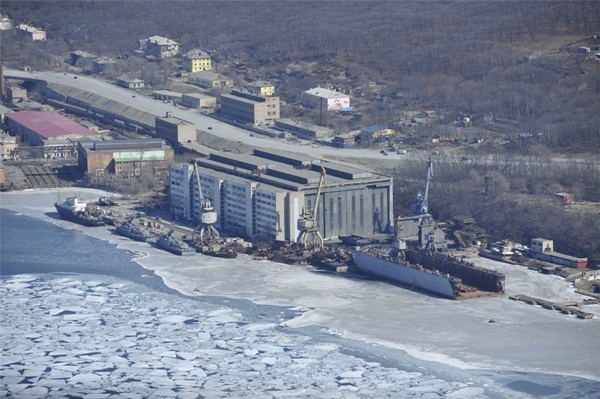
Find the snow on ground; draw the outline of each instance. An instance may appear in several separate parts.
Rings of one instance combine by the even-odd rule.
[[[154,248],[149,245],[117,237],[104,228],[90,229],[65,221],[54,219],[43,213],[53,211],[54,192],[40,190],[26,193],[2,194],[2,206],[35,217],[44,219],[116,243],[123,248],[145,255],[135,260],[162,278],[167,286],[189,296],[218,296],[251,300],[255,303],[293,307],[306,310],[300,317],[291,320],[281,319],[280,324],[295,328],[317,325],[325,327],[328,333],[404,350],[418,358],[431,360],[461,368],[489,368],[503,370],[535,371],[583,376],[595,379],[600,378],[598,336],[600,329],[600,307],[596,305],[584,308],[597,316],[591,320],[585,320],[507,299],[509,294],[524,294],[556,301],[585,299],[575,292],[571,284],[556,276],[545,275],[520,267],[484,259],[473,260],[478,264],[503,271],[506,275],[506,296],[453,301],[426,295],[384,282],[368,280],[356,275],[332,275],[310,267],[290,266],[261,261],[257,262],[244,255],[232,260],[201,256],[177,257]],[[235,325],[235,315],[225,314],[220,321],[223,326]],[[86,311],[86,317],[92,320],[98,315]],[[75,295],[72,290],[62,295]],[[166,323],[160,326],[168,331]],[[20,281],[10,284],[24,284]]]

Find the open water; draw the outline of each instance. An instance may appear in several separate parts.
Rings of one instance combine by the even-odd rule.
[[[160,278],[134,261],[138,254],[125,250],[119,250],[111,243],[85,235],[79,230],[66,229],[39,219],[33,218],[0,208],[0,286],[11,276],[25,274],[53,278],[58,275],[91,276],[97,279],[124,280],[133,283],[143,292],[174,296],[173,306],[178,306],[183,301],[196,301],[198,307],[207,306],[226,306],[242,313],[247,321],[274,323],[297,316],[301,311],[278,306],[258,305],[246,300],[217,297],[186,297],[166,286]],[[281,334],[289,334],[291,338],[299,342],[308,339],[317,342],[338,344],[340,353],[369,362],[377,362],[383,367],[399,369],[407,373],[418,372],[452,384],[460,383],[479,390],[457,392],[454,398],[597,398],[600,390],[598,381],[572,376],[527,373],[493,370],[462,370],[437,363],[418,360],[401,351],[342,338],[328,333],[327,329],[315,326],[296,329],[281,329]],[[399,392],[397,397],[411,397],[434,398],[443,396],[420,396],[412,390],[410,394]],[[377,397],[377,395],[362,394],[356,392],[357,397]],[[253,397],[251,391],[244,397]],[[10,298],[3,299],[10,304]],[[341,370],[345,364],[338,364]]]

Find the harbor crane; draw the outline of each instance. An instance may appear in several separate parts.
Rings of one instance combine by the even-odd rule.
[[[311,237],[313,245],[314,246],[316,240],[318,243],[318,247],[322,250],[324,243],[323,238],[319,230],[317,220],[318,214],[318,210],[322,188],[325,183],[326,172],[324,167],[321,167],[321,175],[319,180],[314,209],[313,207],[312,213],[303,209],[297,223],[297,227],[300,231],[297,242],[301,244],[304,248],[308,248],[308,237]]]
[[[414,214],[419,215],[428,215],[428,198],[430,181],[433,179],[433,171],[432,162],[430,159],[428,162],[428,169],[424,193],[419,191],[415,199],[411,205],[411,210]]]
[[[202,242],[205,235],[211,238],[215,239],[219,238],[219,233],[214,226],[217,221],[217,215],[209,199],[203,196],[199,173],[196,161],[192,161],[198,189],[200,208],[200,222],[194,230],[192,237],[199,231],[200,242]]]

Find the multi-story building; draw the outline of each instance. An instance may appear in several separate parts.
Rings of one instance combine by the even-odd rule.
[[[22,36],[26,37],[34,41],[46,41],[46,31],[26,24],[21,24],[17,26],[17,33]]]
[[[217,101],[215,97],[199,93],[193,93],[189,94],[182,94],[181,103],[183,106],[191,108],[198,108],[205,111],[213,111],[217,105]]]
[[[217,228],[232,234],[242,235],[250,239],[271,242],[277,240],[295,242],[300,232],[296,224],[304,208],[311,212],[319,200],[317,217],[319,230],[325,239],[352,234],[367,236],[392,231],[392,178],[302,155],[282,152],[274,153],[264,150],[254,150],[253,154],[211,153],[209,158],[197,159],[203,196],[211,201],[218,216]],[[192,164],[176,164],[171,166],[171,213],[188,220],[198,222],[200,217],[199,196]],[[326,170],[326,179],[319,198],[316,198],[322,167]]]
[[[227,77],[220,74],[207,71],[202,71],[189,74],[188,78],[188,82],[196,85],[201,87],[211,89],[216,88],[233,87],[233,80]]]
[[[169,39],[165,37],[157,36],[152,36],[146,39],[144,44],[145,48],[145,53],[150,56],[160,59],[169,58],[174,56],[179,53],[179,43],[173,40]]]
[[[165,140],[174,147],[178,147],[180,143],[196,141],[196,128],[195,124],[173,116],[172,112],[167,112],[164,117],[156,117],[155,122],[156,135]]]
[[[141,139],[139,140],[121,140],[80,142],[78,148],[78,166],[81,172],[96,177],[106,177],[113,176],[125,178],[134,178],[145,174],[158,177],[166,175],[169,164],[173,162],[174,150],[161,139]]]
[[[183,58],[183,65],[186,71],[193,73],[203,71],[210,71],[212,68],[212,61],[210,55],[207,53],[198,49],[193,49],[185,54]]]
[[[275,87],[272,83],[264,81],[254,81],[247,86],[247,90],[252,94],[259,96],[271,96],[275,94]]]
[[[225,94],[221,95],[221,115],[227,118],[242,122],[252,123],[253,125],[270,124],[280,117],[280,106],[279,97],[275,96],[267,97],[257,96],[247,92],[234,90],[229,94]]]
[[[350,97],[337,91],[318,87],[303,92],[301,95],[301,102],[304,106],[322,111],[324,112],[334,110],[339,111],[345,109],[350,108]]]
[[[301,138],[308,139],[321,139],[329,136],[332,134],[331,130],[325,127],[320,126],[298,120],[292,119],[283,118],[275,121],[275,127],[279,130],[291,133]]]
[[[73,121],[68,119],[56,112],[32,111],[22,111],[20,112],[14,112],[7,115],[8,130],[13,135],[21,135],[24,141],[28,141],[33,146],[40,147],[41,155],[46,158],[66,158],[75,156],[78,142],[84,140],[92,140],[98,137],[96,133]]]
[[[17,138],[2,132],[0,135],[0,159],[14,159],[18,153],[18,147]]]

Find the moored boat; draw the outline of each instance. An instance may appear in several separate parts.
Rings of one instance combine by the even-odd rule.
[[[194,254],[196,251],[179,237],[175,233],[175,231],[172,227],[171,230],[165,234],[159,237],[157,241],[158,246],[170,252],[178,255],[187,256]]]
[[[150,241],[155,240],[148,228],[144,226],[139,223],[135,223],[135,217],[132,216],[128,219],[122,223],[117,226],[116,231],[120,234],[126,237],[139,241],[146,242]]]
[[[91,208],[89,208],[87,202],[83,199],[76,196],[66,198],[65,202],[57,202],[54,204],[56,209],[61,216],[70,221],[86,226],[101,226],[106,224],[105,216],[102,211]]]

